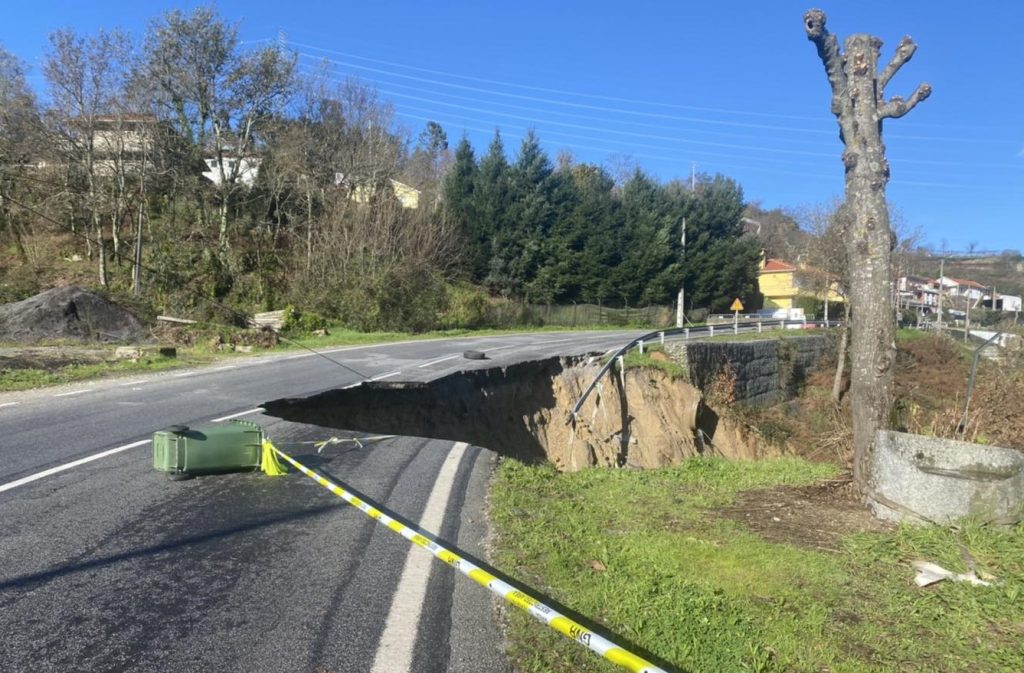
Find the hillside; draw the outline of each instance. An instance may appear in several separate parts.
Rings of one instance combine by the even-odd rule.
[[[918,250],[910,254],[906,270],[900,275],[915,275],[936,278],[940,275],[940,263],[944,260],[944,273],[948,277],[973,280],[989,287],[995,286],[997,292],[1021,296],[1024,295],[1024,255],[1016,251],[1006,251],[997,254],[955,255],[942,256],[928,251]]]

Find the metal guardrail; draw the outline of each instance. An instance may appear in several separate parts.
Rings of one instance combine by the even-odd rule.
[[[680,335],[686,340],[705,337],[710,338],[716,335],[750,333],[761,333],[765,329],[784,329],[791,327],[795,329],[812,328],[826,328],[839,326],[841,321],[791,320],[773,320],[742,323],[738,322],[731,325],[708,325],[700,327],[673,328],[650,332],[634,339],[615,352],[604,365],[584,392],[569,413],[566,420],[567,424],[574,421],[586,400],[615,362],[632,348],[654,341],[664,344],[666,337]]]
[[[977,369],[980,357],[985,348],[996,342],[1003,333],[997,332],[975,349],[970,370],[965,397],[962,419],[958,428],[961,439],[965,435],[968,422],[969,407],[975,383]]]

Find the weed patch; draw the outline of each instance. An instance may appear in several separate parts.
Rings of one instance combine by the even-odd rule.
[[[835,466],[790,459],[741,463],[696,459],[670,468],[641,472],[595,469],[560,475],[548,466],[526,466],[511,460],[503,461],[493,487],[491,513],[497,529],[497,566],[678,669],[690,671],[1016,671],[1023,670],[1024,590],[1024,530],[1007,532],[968,523],[956,530],[877,527],[839,491]],[[515,611],[509,611],[510,651],[517,671],[612,671],[616,669]],[[963,547],[978,569],[999,579],[992,588],[946,583],[923,589],[915,587],[909,561],[923,557],[959,571],[965,570]],[[808,526],[824,530],[819,539],[807,534]]]

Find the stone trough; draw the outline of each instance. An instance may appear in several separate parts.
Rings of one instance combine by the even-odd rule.
[[[1013,523],[1019,520],[1024,506],[1024,453],[1011,449],[890,431],[879,431],[872,459],[872,478],[868,502],[876,517],[885,520],[945,524],[964,517],[972,517],[995,523]]]

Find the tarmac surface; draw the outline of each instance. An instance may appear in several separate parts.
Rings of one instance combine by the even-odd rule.
[[[303,396],[369,379],[424,381],[462,369],[494,366],[543,357],[600,352],[625,344],[635,333],[588,332],[420,341],[332,350],[324,353],[362,376],[307,351],[234,360],[207,368],[0,395],[0,593],[0,671],[308,671],[318,673],[385,671],[505,673],[508,669],[493,597],[439,561],[409,555],[423,552],[299,473],[273,478],[254,472],[207,476],[174,483],[152,468],[151,432],[173,424],[197,425],[233,416],[261,423],[275,443],[309,467],[352,488],[416,525],[431,501],[441,502],[438,529],[427,531],[472,556],[487,560],[486,489],[497,458],[484,447],[455,452],[451,441],[404,437],[330,445],[317,454],[312,442],[356,434],[284,422],[259,413],[262,401]],[[438,478],[449,456],[459,457],[448,478]],[[484,350],[489,360],[466,360],[463,351]]]

